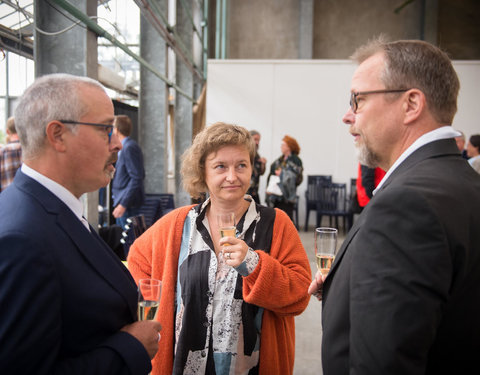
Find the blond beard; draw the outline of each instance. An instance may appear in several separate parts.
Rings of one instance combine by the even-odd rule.
[[[360,164],[366,166],[370,168],[375,168],[379,166],[379,158],[375,153],[370,150],[366,144],[364,144],[358,145],[357,143],[355,150],[356,150],[356,154]]]
[[[105,171],[105,172],[107,176],[110,180],[113,180],[116,170],[112,171]]]

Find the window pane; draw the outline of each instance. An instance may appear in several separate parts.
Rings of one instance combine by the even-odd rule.
[[[7,53],[9,73],[8,75],[9,83],[9,96],[20,96],[24,91],[33,81],[34,73],[33,62],[19,55],[12,53]]]

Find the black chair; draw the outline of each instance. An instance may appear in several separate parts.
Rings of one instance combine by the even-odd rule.
[[[144,215],[140,214],[132,217],[127,218],[127,223],[122,233],[122,239],[119,241],[123,244],[125,256],[125,260],[127,258],[130,246],[142,233],[146,231],[147,227]]]
[[[147,199],[148,198],[155,198],[159,200],[160,200],[162,212],[162,216],[175,209],[174,196],[174,194],[168,193],[159,193],[157,194],[146,194]]]
[[[318,189],[323,183],[332,181],[332,175],[307,175],[307,188],[305,192],[306,212],[305,231],[308,231],[309,214],[311,210],[317,210],[317,202],[319,198],[318,195]],[[318,221],[317,226],[318,228]]]
[[[353,214],[350,205],[350,198],[347,194],[347,187],[345,183],[323,183],[318,189],[319,198],[317,202],[317,226],[320,226],[323,215],[329,216],[330,226],[332,226],[332,218],[335,218],[335,227],[339,229],[339,217],[343,217],[343,227],[345,232],[349,230],[353,223]]]
[[[103,226],[99,228],[99,235],[109,246],[113,251],[119,258],[120,260],[125,261],[125,252],[123,244],[121,241],[123,232],[121,227],[114,224],[109,226]]]
[[[148,228],[160,218],[163,214],[162,206],[162,202],[159,198],[147,195],[146,194],[145,200],[143,204],[140,208],[139,213],[144,215],[146,227]]]

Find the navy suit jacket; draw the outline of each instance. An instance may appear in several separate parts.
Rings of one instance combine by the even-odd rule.
[[[150,359],[143,345],[131,335],[120,331],[122,327],[135,321],[137,295],[135,283],[128,271],[111,250],[91,228],[91,234],[68,207],[46,188],[19,170],[12,185],[0,194],[0,374],[146,374],[151,368]]]
[[[112,190],[114,205],[122,204],[125,208],[136,207],[140,207],[143,203],[145,198],[144,185],[144,180],[145,174],[143,156],[140,146],[132,139],[127,137],[124,142],[116,164],[116,170],[114,178],[112,182]]]
[[[322,359],[324,375],[461,374],[478,374],[480,364],[480,177],[461,156],[453,139],[443,139],[424,145],[409,156],[388,178],[366,207],[346,237],[324,283],[322,319],[323,330]]]

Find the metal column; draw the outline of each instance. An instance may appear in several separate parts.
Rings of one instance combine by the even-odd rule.
[[[141,65],[140,72],[139,125],[139,141],[143,151],[146,174],[145,183],[145,193],[167,193],[167,175],[168,171],[167,158],[167,138],[168,86],[165,82],[156,76],[148,69]],[[141,15],[140,29],[140,55],[162,74],[167,77],[167,46],[165,40],[159,37],[158,31]],[[166,14],[167,8],[167,0],[158,0],[157,4]]]
[[[300,16],[299,25],[299,59],[312,59],[313,53],[313,29],[314,7],[314,0],[300,0],[299,11]]]
[[[193,115],[192,109],[194,104],[184,97],[176,94],[175,99],[175,134],[174,138],[175,142],[175,188],[176,206],[182,206],[190,203],[190,196],[182,188],[180,172],[181,162],[181,156],[186,149],[191,145],[192,141]],[[186,48],[191,51],[192,47],[193,31],[191,23],[184,8],[177,1],[177,12],[176,27],[178,34],[182,36],[182,41]],[[192,73],[177,57],[176,62],[176,84],[189,94],[193,95],[194,78]],[[186,1],[188,7],[192,8],[192,0]]]

